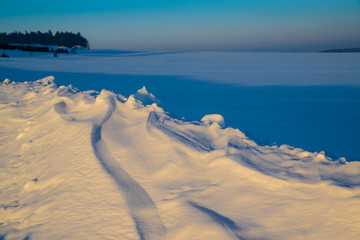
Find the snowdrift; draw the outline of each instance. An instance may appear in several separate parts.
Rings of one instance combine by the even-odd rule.
[[[196,122],[175,119],[157,105],[161,102],[144,87],[133,95],[126,97],[106,90],[81,92],[71,86],[56,86],[53,76],[34,82],[17,83],[6,80],[0,87],[0,169],[0,239],[356,239],[360,234],[360,162],[348,162],[343,158],[332,160],[323,153],[311,152],[285,145],[279,146],[260,146],[236,129],[226,127],[222,115],[211,114]]]

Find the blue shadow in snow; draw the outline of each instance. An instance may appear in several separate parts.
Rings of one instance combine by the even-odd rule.
[[[32,81],[51,75],[55,76],[56,85],[67,85],[71,84],[81,90],[96,90],[107,89],[128,96],[144,86],[160,100],[165,110],[173,113],[175,117],[198,121],[206,114],[218,113],[224,116],[227,126],[238,128],[261,145],[277,143],[277,145],[286,144],[310,151],[325,151],[327,155],[334,158],[346,157],[348,161],[360,161],[360,149],[357,144],[360,137],[360,88],[340,86],[287,87],[283,86],[263,87],[246,87],[222,84],[215,84],[181,76],[149,75],[114,75],[87,73],[44,72],[21,70],[5,68],[0,68],[4,76],[11,80],[22,81]]]

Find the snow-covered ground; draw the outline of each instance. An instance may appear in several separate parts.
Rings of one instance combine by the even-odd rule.
[[[139,74],[139,66],[147,66],[152,70],[144,75],[161,75],[161,64],[176,76],[180,75],[172,61],[183,59],[184,69],[213,69],[225,69],[231,65],[218,61],[218,67],[195,59],[205,53],[176,53],[179,58],[167,54],[147,56],[138,56],[146,53],[120,53],[92,52],[81,55],[60,56],[56,59],[42,53],[30,59],[22,53],[0,61],[0,74],[18,82],[5,81],[0,87],[0,239],[357,239],[360,233],[360,162],[346,162],[345,158],[331,159],[322,152],[312,152],[285,145],[260,146],[239,130],[228,126],[227,119],[211,111],[195,121],[184,120],[169,113],[165,102],[141,87],[132,94],[121,95],[122,91],[80,91],[69,85],[74,78],[59,83],[50,76],[33,83],[33,76],[53,71],[55,76],[61,72],[71,74],[59,76],[85,77],[111,74],[120,78],[126,74]],[[349,74],[343,73],[344,85],[358,86],[355,76],[359,72],[355,62],[339,68],[354,69]],[[171,78],[166,77],[156,89],[161,90]],[[126,93],[132,88],[120,81],[116,86],[120,89],[122,83]],[[137,69],[131,70],[129,66],[139,61]],[[117,66],[123,70],[110,69],[106,74],[106,65],[110,68]],[[181,103],[188,95],[184,95],[176,100]],[[293,75],[280,70],[281,75]],[[215,88],[221,89],[221,85],[214,84]],[[177,96],[175,91],[166,94]],[[201,81],[201,71],[196,79]],[[196,89],[201,99],[201,89]],[[121,66],[122,57],[127,60]],[[355,122],[354,131],[359,131]],[[348,56],[356,60],[356,55]],[[124,73],[126,66],[130,72]],[[335,67],[328,72],[337,71]],[[225,53],[208,53],[218,55]],[[177,79],[184,82],[189,80]]]
[[[84,50],[75,55],[69,54],[61,54],[55,59],[51,53],[33,53],[32,58],[28,52],[5,51],[11,58],[0,58],[0,80],[7,78],[14,81],[32,81],[53,75],[60,86],[72,84],[81,90],[98,90],[107,89],[128,96],[143,86],[160,99],[165,110],[174,114],[179,118],[199,121],[205,114],[214,113],[223,115],[227,126],[238,128],[260,144],[264,145],[275,144],[286,144],[317,152],[323,151],[334,158],[346,157],[349,161],[360,160],[360,149],[357,142],[360,136],[360,55],[356,53],[343,54],[305,53],[256,53],[222,52],[133,52],[106,50]]]
[[[52,53],[33,53],[34,57],[30,59],[29,52],[4,51],[11,57],[13,56],[15,60],[2,61],[0,66],[5,67],[35,71],[64,72],[133,75],[180,76],[192,79],[245,86],[323,86],[333,85],[360,86],[359,80],[360,68],[360,56],[356,53],[347,53],[343,54],[335,53],[254,53],[228,52],[135,52],[103,50],[80,51],[77,55],[62,54],[57,58],[53,58]]]

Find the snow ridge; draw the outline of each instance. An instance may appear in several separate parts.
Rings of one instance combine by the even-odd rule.
[[[224,120],[222,116],[217,114],[207,115],[201,120],[203,123],[188,122],[171,118],[167,114],[154,111],[150,111],[146,123],[148,132],[152,128],[156,128],[170,137],[173,141],[181,143],[202,152],[210,152],[215,150],[222,149],[226,152],[227,157],[237,163],[254,169],[268,175],[281,179],[295,179],[302,182],[315,183],[325,181],[329,181],[338,186],[351,187],[360,186],[360,175],[356,173],[360,170],[360,164],[357,162],[352,162],[350,167],[344,158],[334,160],[326,156],[323,152],[317,153],[311,153],[298,148],[285,145],[279,146],[260,146],[248,138],[238,130],[229,128],[223,129],[224,124]],[[105,98],[109,105],[109,109],[103,119],[97,117],[97,122],[102,121],[99,123],[94,123],[94,133],[101,131],[101,126],[110,118],[112,113],[116,108],[115,98],[104,91],[97,98],[97,102]],[[128,102],[135,105],[139,109],[158,100],[143,87],[143,88],[136,93],[151,98],[150,102],[148,98],[144,98],[145,102],[141,102],[141,98],[135,98],[136,94],[129,97]],[[75,117],[66,113],[66,104],[62,101],[54,105],[54,109],[65,119],[71,121],[76,121]],[[70,85],[70,88],[60,88],[58,95],[70,97],[76,92]],[[48,84],[48,77],[41,82]],[[100,133],[95,136],[101,136]]]
[[[229,128],[225,129],[220,128],[218,122],[214,120],[210,121],[209,118],[216,118],[222,125],[224,121],[222,117],[216,116],[207,116],[203,118],[203,124],[197,124],[185,122],[170,118],[166,114],[154,112],[150,112],[147,122],[148,130],[154,127],[171,137],[175,141],[180,142],[199,151],[209,152],[220,149],[224,150],[227,157],[237,163],[254,169],[264,174],[281,179],[287,180],[292,179],[303,182],[312,183],[318,183],[324,181],[330,181],[335,185],[347,187],[353,187],[360,186],[360,175],[356,173],[360,172],[360,164],[357,162],[352,162],[350,167],[344,158],[334,160],[324,155],[324,152],[316,153],[311,153],[298,148],[285,145],[279,146],[259,146],[253,141],[244,136],[240,131]]]

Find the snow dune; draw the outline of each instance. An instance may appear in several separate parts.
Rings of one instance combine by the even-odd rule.
[[[223,116],[216,114],[205,115],[198,123],[175,119],[158,106],[159,100],[144,88],[128,97],[104,90],[99,93],[92,91],[81,92],[71,86],[56,86],[52,76],[34,82],[15,83],[5,82],[0,86],[0,169],[0,239],[235,239],[356,239],[360,234],[360,162],[348,162],[343,158],[335,160],[325,156],[323,152],[311,152],[285,145],[279,146],[260,146],[243,134],[240,130],[225,126]]]

